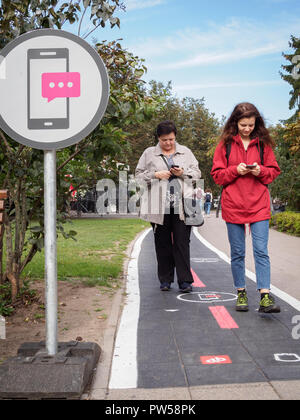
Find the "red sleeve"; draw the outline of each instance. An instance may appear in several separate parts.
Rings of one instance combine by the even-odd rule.
[[[237,171],[237,165],[232,165],[227,167],[226,148],[223,143],[219,143],[215,151],[213,161],[213,168],[212,166],[211,174],[216,184],[225,186],[235,180],[239,175]]]
[[[276,177],[281,173],[280,169],[276,160],[275,154],[270,146],[265,145],[264,148],[264,165],[260,165],[261,171],[258,177],[263,184],[269,184],[273,182]]]

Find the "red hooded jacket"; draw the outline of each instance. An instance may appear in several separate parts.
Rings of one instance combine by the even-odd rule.
[[[230,155],[227,164],[226,151],[226,147],[222,142],[216,147],[211,174],[217,184],[223,186],[221,202],[222,210],[222,217],[226,222],[238,224],[250,223],[270,219],[271,215],[270,208],[270,196],[267,184],[270,184],[280,173],[280,169],[278,165],[272,148],[268,145],[264,145],[264,166],[261,163],[258,138],[252,139],[246,151],[239,135],[233,137]],[[256,162],[260,165],[261,171],[259,175],[255,176],[251,173],[242,176],[237,173],[237,166],[242,162],[249,164]]]

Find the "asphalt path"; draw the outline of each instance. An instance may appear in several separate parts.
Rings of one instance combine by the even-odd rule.
[[[169,292],[160,292],[157,276],[153,234],[150,229],[137,241],[132,257],[132,265],[128,271],[127,301],[123,311],[115,344],[110,383],[110,389],[132,389],[178,388],[209,385],[263,383],[267,382],[300,380],[300,322],[299,301],[284,293],[276,297],[276,301],[281,307],[281,314],[258,314],[259,297],[253,277],[253,273],[248,272],[247,286],[249,302],[249,312],[243,313],[235,311],[235,292],[233,288],[230,265],[221,254],[200,240],[196,230],[191,234],[191,265],[194,278],[193,292],[188,294],[179,293],[176,278]]]

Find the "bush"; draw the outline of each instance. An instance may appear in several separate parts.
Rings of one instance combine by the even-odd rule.
[[[16,302],[13,305],[11,297],[11,288],[9,283],[0,284],[0,315],[5,316],[9,316],[13,314],[17,305],[22,304],[28,305],[37,300],[38,298],[36,295],[36,290],[30,290],[28,282],[24,281],[24,285],[23,286],[18,293]]]
[[[270,226],[276,229],[281,232],[284,232],[292,234],[296,236],[300,236],[300,213],[293,212],[289,211],[285,211],[285,212],[278,213],[272,216],[270,222]]]
[[[0,284],[0,315],[4,316],[8,316],[12,314],[14,310],[12,306],[11,305],[11,295],[10,286],[7,282],[6,284]]]

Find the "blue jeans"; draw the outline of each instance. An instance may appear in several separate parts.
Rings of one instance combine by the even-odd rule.
[[[257,289],[270,289],[270,262],[268,254],[269,221],[269,220],[262,221],[251,223],[250,226],[252,237],[253,252],[255,263],[257,285]],[[238,224],[226,223],[231,250],[231,268],[234,281],[234,286],[237,288],[245,288],[246,285],[245,280],[245,224]]]
[[[206,214],[210,214],[211,204],[211,202],[205,202],[204,205],[204,209]]]

